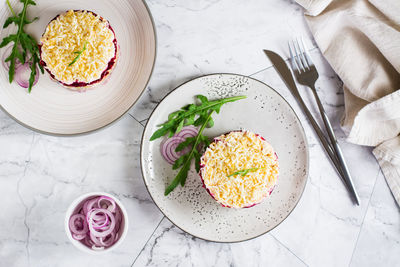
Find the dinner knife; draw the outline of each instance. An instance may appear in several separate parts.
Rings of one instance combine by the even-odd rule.
[[[327,139],[323,133],[323,132],[304,102],[298,90],[293,78],[292,74],[284,60],[280,56],[274,52],[268,50],[264,50],[265,53],[272,63],[273,63],[274,67],[286,85],[300,105],[308,118],[310,122],[325,150],[335,167],[339,175],[346,185],[349,191],[352,195],[356,204],[359,205],[359,199],[356,193],[349,189],[349,185],[344,177],[344,173],[337,157],[334,151],[332,146]]]

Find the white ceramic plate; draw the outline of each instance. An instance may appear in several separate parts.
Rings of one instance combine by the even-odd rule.
[[[25,30],[39,40],[49,22],[59,14],[71,9],[88,10],[92,11],[108,20],[115,31],[117,40],[120,47],[120,55],[115,68],[106,82],[82,93],[66,89],[50,79],[48,72],[40,76],[39,81],[33,88],[30,94],[14,82],[9,84],[7,70],[0,64],[0,106],[13,118],[25,126],[43,133],[59,135],[70,135],[86,133],[96,130],[108,125],[122,116],[137,100],[145,88],[152,72],[156,53],[156,45],[155,32],[151,16],[143,0],[84,0],[37,0],[37,6],[29,6],[28,13],[29,19],[38,16],[39,20],[25,27]],[[3,0],[0,6],[0,26],[10,14],[6,1]],[[0,38],[15,32],[14,26],[6,29],[1,29]],[[12,0],[11,4],[18,12],[22,6],[19,0]],[[1,59],[6,50],[4,47],[0,51]]]
[[[180,86],[163,99],[154,111],[146,126],[143,136],[141,150],[141,161],[144,180],[150,194],[156,204],[165,215],[178,227],[194,236],[207,240],[219,242],[236,242],[250,239],[270,231],[287,217],[297,204],[303,192],[308,176],[308,148],[306,138],[301,123],[293,110],[285,100],[274,90],[262,82],[243,76],[231,74],[214,74],[192,80]],[[173,180],[177,172],[172,170],[170,165],[161,157],[160,150],[161,138],[151,142],[149,138],[159,125],[167,119],[168,114],[194,101],[194,95],[203,94],[210,99],[214,99],[237,95],[247,95],[246,99],[223,105],[220,114],[213,116],[215,123],[213,128],[205,130],[204,134],[210,137],[214,137],[233,130],[246,129],[260,134],[270,142],[279,156],[280,172],[277,185],[271,195],[260,204],[250,208],[237,210],[223,207],[213,200],[203,187],[199,175],[195,172],[193,164],[184,188],[179,186],[166,197],[164,191],[169,182]]]

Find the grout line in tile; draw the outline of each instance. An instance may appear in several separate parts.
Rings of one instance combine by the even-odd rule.
[[[137,122],[142,126],[144,125],[132,115],[130,113],[126,113]]]
[[[366,210],[364,214],[362,222],[360,226],[359,232],[357,236],[356,242],[355,242],[351,257],[348,266],[352,265],[351,264],[354,256],[355,251],[356,251],[359,240],[363,226],[367,213],[369,209],[372,197],[375,190],[376,185],[381,171],[380,172],[380,168],[378,165],[378,173],[377,173],[375,182],[371,193],[369,199],[368,204],[366,208]]]
[[[257,74],[269,69],[273,67],[275,65],[271,65],[271,66],[264,68],[260,70],[249,75],[247,76],[251,77]]]
[[[147,118],[142,120],[138,123],[142,124],[143,127],[145,127],[146,123],[146,121],[149,119]]]
[[[158,228],[163,220],[164,220],[165,216],[163,216],[151,234],[144,245],[143,246],[142,248],[134,260],[131,266],[132,267],[134,266],[132,265],[134,265],[136,261],[139,257],[152,237],[153,236],[155,232]]]
[[[273,67],[274,67],[273,63],[271,66],[264,68],[249,75],[248,76],[250,77],[255,75],[259,73],[269,69]],[[318,49],[318,47],[314,47],[306,51],[309,52],[313,51],[317,49]],[[291,59],[289,58],[284,58],[284,61],[287,62]]]
[[[272,234],[270,232],[270,236],[273,238],[281,245],[285,248],[300,261],[306,266],[308,267],[310,266],[306,263],[298,256],[285,245],[277,238]]]

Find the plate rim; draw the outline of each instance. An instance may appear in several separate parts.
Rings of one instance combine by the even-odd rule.
[[[308,143],[307,136],[305,132],[304,127],[299,118],[297,114],[293,108],[285,98],[278,92],[273,88],[265,83],[257,79],[245,75],[225,72],[226,73],[212,73],[194,77],[180,84],[173,89],[164,96],[153,110],[149,116],[145,126],[144,127],[141,139],[140,152],[140,163],[143,181],[145,185],[146,189],[155,205],[163,215],[166,218],[176,227],[185,233],[189,234],[194,237],[203,240],[211,242],[220,243],[238,243],[248,241],[257,238],[266,234],[273,230],[288,218],[295,209],[302,198],[309,179],[310,153]],[[164,213],[155,200],[152,195],[149,189],[145,178],[145,174],[143,160],[144,159],[143,154],[144,136],[149,126],[148,122],[151,118],[158,107],[169,95],[184,85],[195,80],[209,76],[215,76],[218,75],[231,75],[243,77],[259,82],[269,88],[285,101],[286,103],[292,111],[299,122],[300,128],[303,134],[305,142],[306,160],[306,180],[300,196],[292,209],[280,222],[270,229],[262,233],[252,237],[234,241],[229,241],[213,240],[197,236],[183,229],[179,226]]]
[[[68,137],[83,136],[91,134],[107,128],[122,119],[129,111],[140,99],[148,87],[148,86],[153,74],[157,57],[158,49],[158,45],[157,47],[158,41],[157,32],[156,30],[154,18],[149,7],[145,0],[141,0],[145,7],[149,15],[152,26],[154,37],[155,43],[154,50],[154,54],[151,71],[149,76],[144,87],[140,93],[135,101],[121,115],[110,122],[104,125],[91,130],[81,132],[65,134],[61,133],[57,133],[44,131],[33,127],[28,125],[29,124],[24,123],[13,116],[0,104],[0,109],[9,117],[22,126],[35,132],[40,134],[44,134],[49,136],[62,137]]]

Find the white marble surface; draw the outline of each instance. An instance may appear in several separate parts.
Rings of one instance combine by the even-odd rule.
[[[119,121],[102,131],[86,136],[70,138],[60,138],[41,135],[24,128],[0,112],[0,211],[0,266],[238,266],[397,266],[400,261],[400,214],[370,149],[346,143],[339,122],[343,109],[343,99],[340,81],[324,60],[315,45],[309,46],[321,76],[318,82],[319,92],[333,122],[361,198],[361,207],[353,205],[345,188],[327,159],[307,120],[261,50],[270,48],[287,57],[285,41],[295,35],[310,37],[302,16],[302,9],[292,1],[266,0],[148,0],[148,4],[154,17],[158,35],[158,59],[149,87],[136,106]],[[215,72],[233,72],[252,76],[272,86],[292,104],[304,125],[310,146],[310,177],[301,201],[290,217],[270,233],[250,241],[232,244],[212,243],[196,239],[173,226],[159,211],[150,198],[143,183],[139,166],[140,140],[144,125],[153,108],[175,86],[196,76]],[[89,256],[75,249],[68,241],[64,231],[64,213],[72,200],[82,193],[97,190],[107,191],[118,196],[127,208],[130,218],[129,233],[123,245],[112,253],[98,257]],[[312,100],[306,88],[301,88],[306,98]]]

